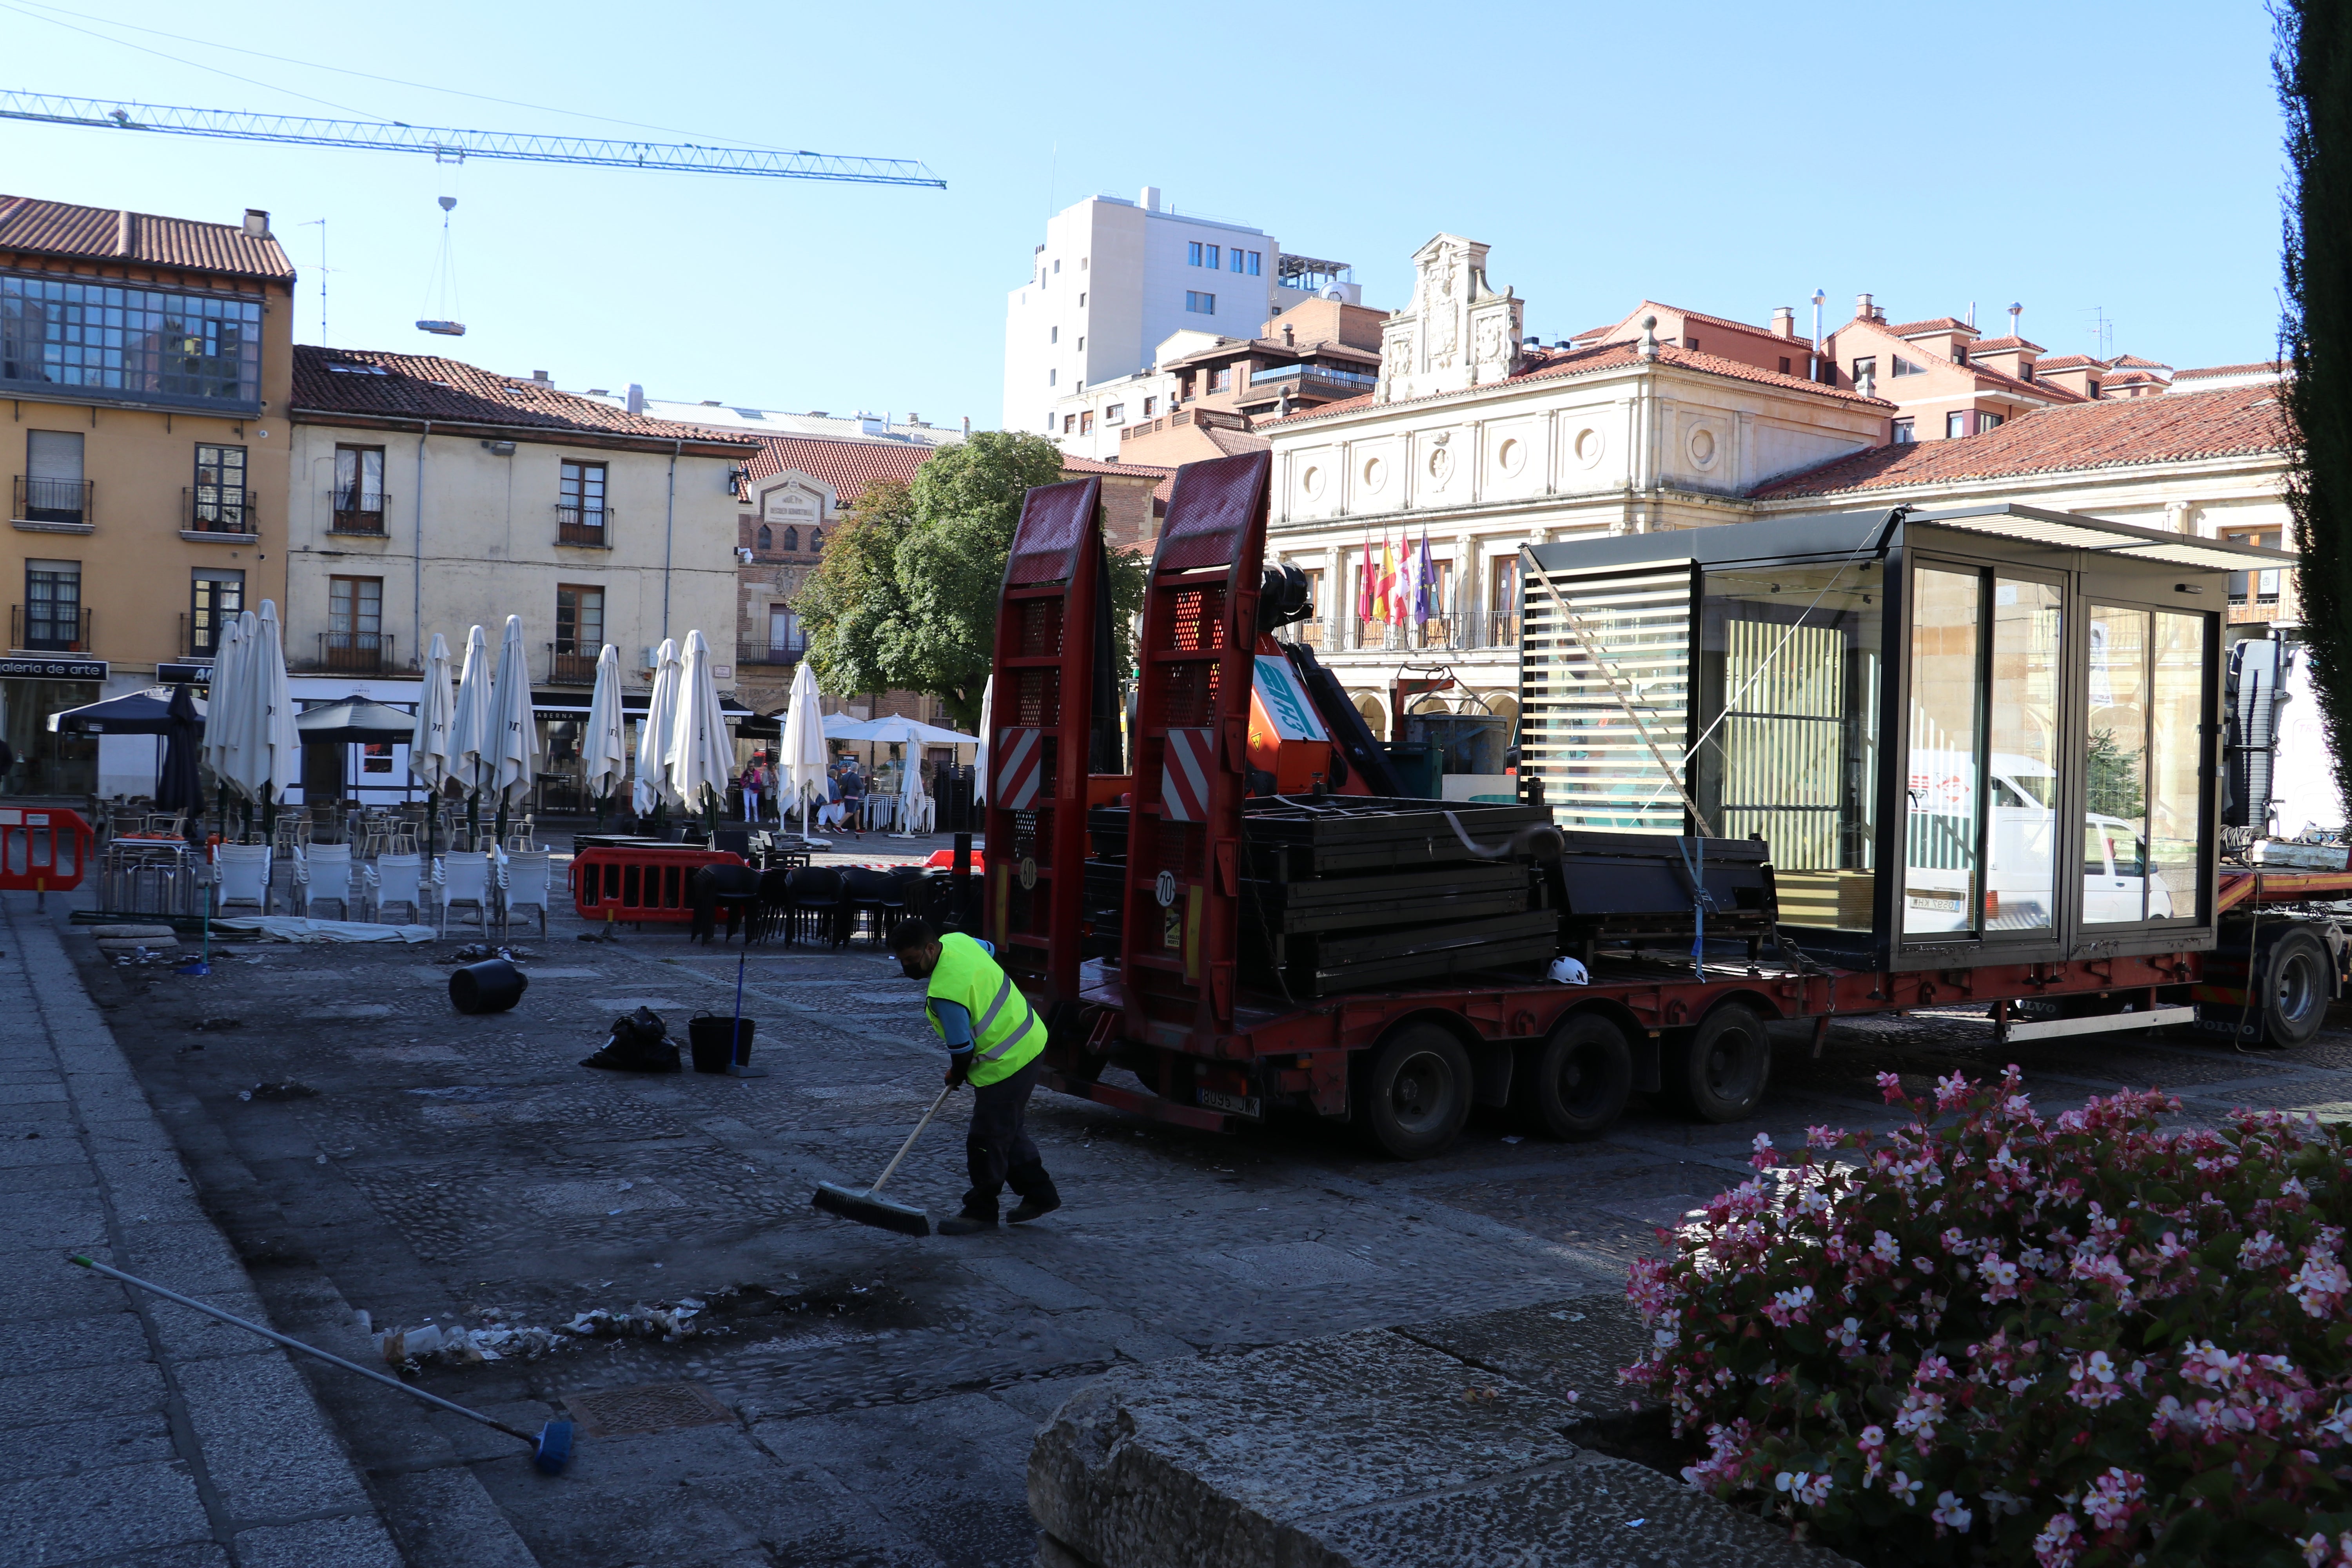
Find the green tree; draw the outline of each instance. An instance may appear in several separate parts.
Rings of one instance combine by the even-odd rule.
[[[2288,126],[2286,145],[2292,178],[2284,223],[2283,352],[2292,367],[2282,397],[2298,449],[2290,471],[2288,496],[2300,563],[2296,575],[2315,682],[2342,788],[2352,759],[2352,540],[2345,530],[2352,506],[2352,5],[2344,0],[2276,0],[2273,68]]]
[[[974,728],[992,662],[999,593],[1014,529],[1028,489],[1061,481],[1061,453],[1051,443],[1031,434],[984,431],[942,450],[920,467],[910,485],[878,484],[866,493],[830,536],[824,560],[794,601],[809,636],[808,656],[823,687],[837,693],[900,689],[938,696],[960,727]],[[1146,564],[1135,552],[1114,552],[1110,570],[1118,671],[1132,662],[1131,618],[1140,609]]]

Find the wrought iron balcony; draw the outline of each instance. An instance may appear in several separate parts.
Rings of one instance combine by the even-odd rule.
[[[559,686],[594,686],[602,643],[595,651],[579,652],[579,645],[559,642],[549,645],[550,663],[549,684]]]
[[[389,498],[384,492],[361,488],[340,487],[329,491],[332,512],[331,531],[378,537],[385,534],[384,517]]]
[[[376,632],[331,631],[319,633],[319,668],[329,672],[361,675],[380,675],[394,668],[394,635]]]
[[[253,492],[241,487],[197,486],[183,488],[182,529],[184,533],[232,535],[248,539],[257,536],[257,510]]]
[[[610,530],[614,516],[610,509],[592,509],[558,505],[555,509],[559,524],[558,544],[597,548],[610,548]]]
[[[756,640],[739,640],[737,647],[737,665],[783,666],[796,665],[805,655],[805,643],[785,644]]]
[[[179,646],[182,657],[192,659],[210,659],[217,654],[219,642],[227,624],[236,616],[237,611],[232,607],[206,613],[200,617],[188,612],[182,612],[179,617],[181,632]]]
[[[94,481],[50,479],[19,475],[14,479],[11,520],[20,526],[70,531],[89,532],[94,525]]]
[[[86,654],[91,651],[93,617],[89,608],[45,603],[32,605],[19,605],[12,606],[10,647],[18,649]]]

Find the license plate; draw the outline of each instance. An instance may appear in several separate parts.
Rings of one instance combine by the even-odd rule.
[[[1262,1115],[1262,1102],[1258,1097],[1237,1095],[1208,1089],[1197,1090],[1199,1101],[1203,1107],[1255,1118]]]

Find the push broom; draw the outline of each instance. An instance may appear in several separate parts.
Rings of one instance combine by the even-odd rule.
[[[871,1185],[860,1193],[832,1183],[822,1183],[815,1188],[812,1201],[815,1207],[853,1221],[918,1237],[929,1236],[932,1232],[926,1210],[876,1196],[957,1085],[945,1086],[899,1150]]]
[[[377,1372],[193,1299],[79,1255],[69,1255],[69,1262],[141,1289],[400,1391],[432,1405],[491,1427],[521,1441],[531,1448],[534,1466],[550,1476],[562,1472],[572,1454],[574,1423],[551,1419],[533,1435]]]

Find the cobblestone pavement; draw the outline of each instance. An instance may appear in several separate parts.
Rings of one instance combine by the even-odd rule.
[[[1482,1118],[1445,1158],[1407,1166],[1372,1157],[1341,1131],[1296,1123],[1227,1140],[1134,1123],[1090,1103],[1040,1094],[1030,1124],[1069,1205],[1045,1222],[971,1238],[904,1239],[815,1214],[806,1200],[817,1180],[870,1181],[937,1089],[940,1057],[894,963],[864,944],[834,952],[776,946],[748,960],[745,1005],[765,1078],[613,1076],[579,1068],[617,1012],[650,1005],[681,1035],[690,1014],[730,1008],[737,959],[651,930],[593,944],[562,914],[545,938],[524,934],[531,986],[515,1012],[468,1018],[445,1000],[455,943],[318,949],[239,943],[208,981],[101,961],[86,933],[64,939],[278,1326],[366,1353],[357,1311],[383,1326],[564,1324],[584,1311],[699,1300],[720,1334],[592,1341],[543,1357],[423,1369],[421,1385],[529,1427],[596,1391],[695,1384],[723,1410],[646,1400],[584,1436],[567,1476],[538,1476],[514,1441],[331,1371],[306,1369],[412,1568],[1015,1564],[1034,1558],[1022,1470],[1034,1429],[1074,1389],[1108,1366],[1519,1305],[1615,1284],[1659,1225],[1739,1178],[1755,1132],[1800,1137],[1806,1123],[1886,1124],[1874,1074],[1893,1067],[1912,1081],[2000,1068],[1978,1029],[1954,1018],[1841,1023],[1817,1059],[1801,1033],[1784,1042],[1764,1113],[1733,1128],[1696,1127],[1640,1105],[1602,1142],[1560,1146]],[[2014,1048],[2044,1103],[2150,1082],[2182,1091],[2196,1116],[2252,1102],[2352,1114],[2352,1032],[2332,1028],[2299,1053],[2247,1055],[2177,1033]],[[960,1120],[928,1131],[891,1186],[940,1215],[962,1187]],[[242,1094],[288,1079],[318,1092],[288,1100]]]

